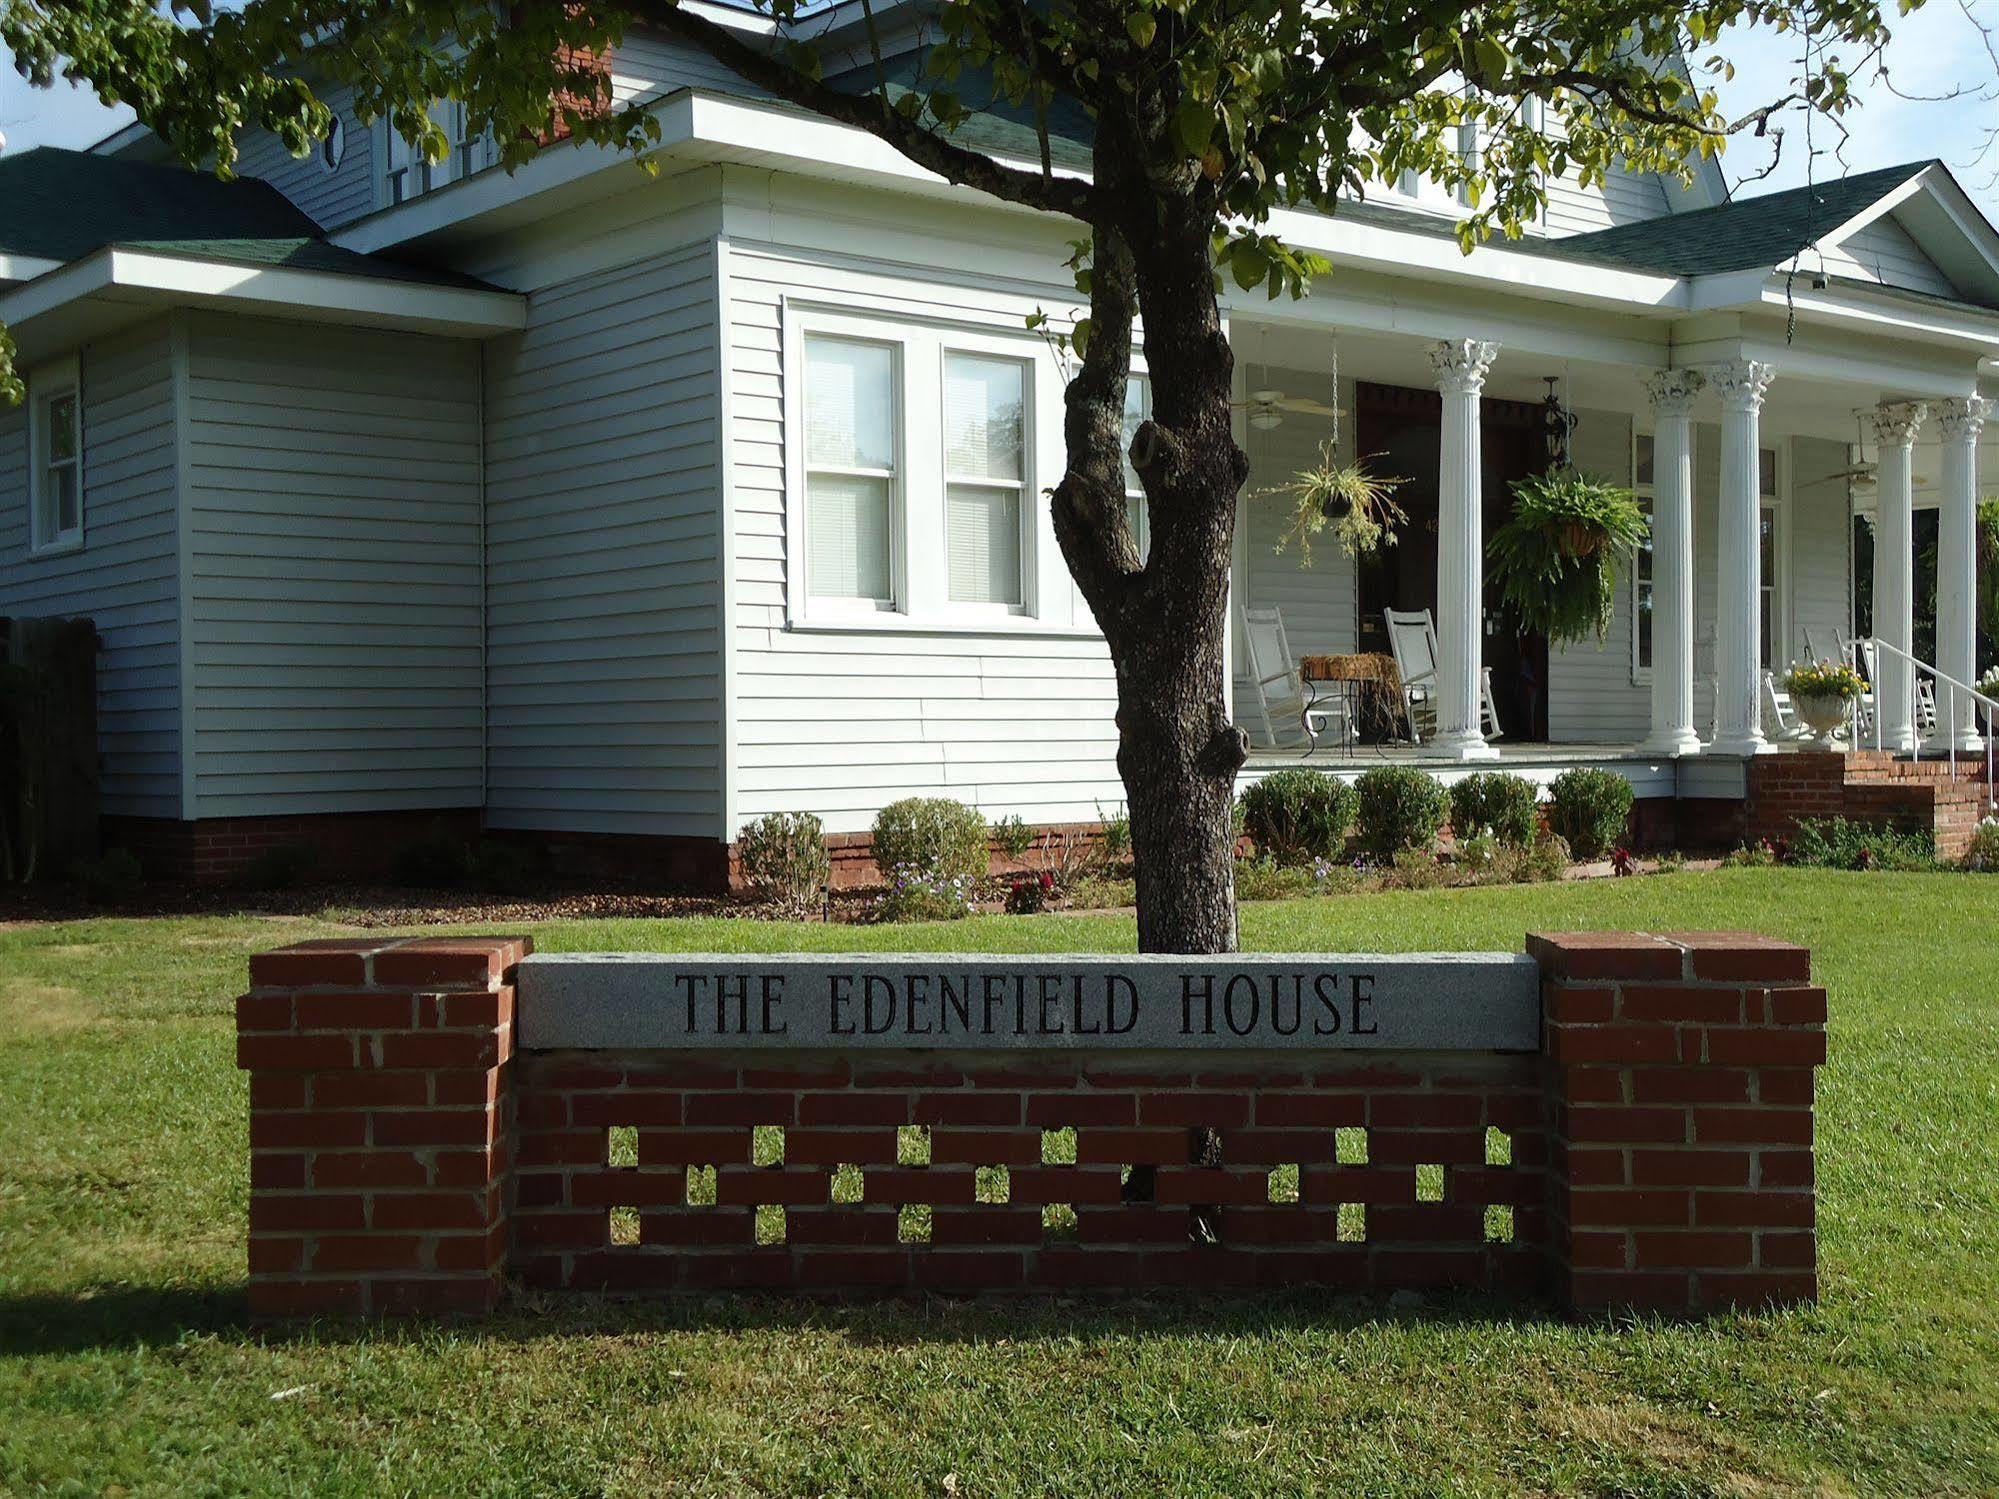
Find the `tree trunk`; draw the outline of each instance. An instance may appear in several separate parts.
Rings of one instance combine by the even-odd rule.
[[[1127,166],[1140,153],[1115,144],[1136,126],[1107,112],[1099,121],[1097,184],[1103,207],[1095,222],[1090,345],[1067,395],[1068,472],[1055,494],[1055,528],[1069,565],[1107,638],[1118,685],[1119,768],[1126,789],[1136,875],[1140,951],[1190,953],[1230,952],[1236,945],[1232,818],[1235,777],[1246,755],[1246,739],[1231,721],[1224,633],[1236,496],[1248,470],[1231,423],[1232,355],[1220,324],[1211,245],[1213,210],[1191,200],[1166,204]],[[1154,417],[1135,434],[1130,453],[1147,498],[1152,545],[1142,566],[1131,537],[1123,497],[1121,420],[1136,312],[1144,314]]]

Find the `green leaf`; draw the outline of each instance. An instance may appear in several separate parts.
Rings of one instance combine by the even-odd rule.
[[[1496,82],[1504,78],[1512,64],[1512,56],[1505,46],[1494,37],[1480,37],[1475,46],[1477,67],[1482,78],[1489,82]]]
[[[1229,260],[1230,273],[1238,286],[1245,291],[1252,289],[1261,283],[1270,270],[1269,264],[1257,246],[1251,241],[1244,240],[1236,243],[1230,251]]]
[[[1203,154],[1214,133],[1217,116],[1212,104],[1190,96],[1184,99],[1176,110],[1172,121],[1175,138],[1185,155],[1195,158]]]
[[[1150,48],[1157,30],[1156,16],[1146,11],[1135,11],[1126,17],[1125,26],[1128,34],[1135,45],[1141,49]]]

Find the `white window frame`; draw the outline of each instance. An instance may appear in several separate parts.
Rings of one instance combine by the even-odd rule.
[[[1758,472],[1759,494],[1759,543],[1762,511],[1772,513],[1772,566],[1760,585],[1771,594],[1770,669],[1781,674],[1794,658],[1790,628],[1792,615],[1790,594],[1791,586],[1788,439],[1779,438],[1759,445]],[[1773,488],[1766,492],[1761,489],[1761,450],[1773,453]],[[1759,662],[1763,642],[1759,641]]]
[[[375,158],[382,164],[377,176],[379,205],[387,208],[405,204],[474,175],[494,164],[498,157],[490,137],[483,134],[475,138],[466,137],[468,122],[465,108],[461,101],[440,98],[431,104],[428,114],[443,130],[449,142],[449,152],[443,162],[431,163],[416,157],[414,144],[405,141],[386,118],[377,122]],[[394,181],[399,171],[408,175],[419,185],[398,195]],[[399,144],[412,154],[408,166],[398,169],[393,162]]]
[[[909,479],[906,350],[893,338],[865,335],[857,330],[811,328],[799,339],[794,405],[800,414],[797,442],[799,482],[794,520],[798,559],[796,585],[803,597],[806,612],[813,618],[860,616],[899,612],[907,595],[905,501]],[[806,385],[806,348],[814,339],[886,349],[890,356],[890,383],[894,422],[892,432],[892,468],[887,472],[871,469],[822,468],[811,464],[805,442],[805,418],[812,396]],[[810,594],[810,478],[817,472],[888,480],[889,597],[882,599]]]
[[[80,550],[84,545],[87,503],[84,406],[78,358],[74,355],[30,370],[26,383],[28,390],[28,489],[30,553],[37,556],[53,556]],[[47,465],[44,430],[47,407],[67,394],[75,398],[75,464],[77,495],[77,524],[71,531],[44,534],[43,491]]]
[[[1655,505],[1657,470],[1656,433],[1633,426],[1629,467],[1633,492],[1645,513],[1649,530],[1657,522]],[[1630,679],[1633,685],[1647,685],[1652,679],[1653,667],[1642,663],[1640,647],[1640,608],[1638,554],[1636,550],[1631,561],[1628,594],[1630,619]],[[1649,483],[1639,483],[1637,456],[1640,439],[1653,443],[1653,480]],[[1654,608],[1652,617],[1656,625],[1656,534],[1650,532],[1654,570],[1652,580]],[[1656,637],[1653,654],[1656,660]]]
[[[1059,371],[1045,342],[1033,333],[935,320],[787,298],[784,304],[783,368],[786,626],[791,629],[898,630],[1096,634],[1093,622],[1062,586],[1067,573],[1054,543],[1046,493],[1056,456],[1042,450],[1061,433],[1041,419],[1061,390]],[[815,597],[809,591],[810,526],[805,439],[810,394],[806,387],[806,341],[818,336],[889,346],[896,352],[897,466],[890,520],[894,600],[885,608],[868,601]],[[1020,510],[1021,604],[955,603],[949,596],[944,361],[953,354],[1009,360],[1023,366],[1023,461]]]

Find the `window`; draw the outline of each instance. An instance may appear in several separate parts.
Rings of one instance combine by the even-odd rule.
[[[1128,521],[1141,562],[1149,558],[1150,544],[1149,510],[1141,483],[1130,461],[1129,450],[1138,427],[1152,417],[1152,400],[1149,377],[1134,373],[1127,380],[1122,440],[1124,449],[1123,468]]]
[[[441,99],[432,105],[428,114],[446,136],[447,152],[443,160],[434,163],[426,160],[418,146],[402,137],[391,124],[386,130],[387,198],[390,204],[404,202],[467,176],[493,163],[494,155],[489,138],[471,135],[469,118],[462,102]]]
[[[895,606],[894,569],[899,445],[896,352],[892,345],[816,335],[806,340],[804,400],[805,414],[806,591],[812,599],[844,602],[868,608],[891,609]]]
[[[1781,573],[1784,560],[1781,525],[1776,451],[1768,448],[1759,450],[1760,642],[1760,665],[1766,669],[1774,669],[1787,663],[1781,659],[1785,635],[1782,602],[1784,596]]]
[[[1034,628],[1089,633],[1053,537],[1046,497],[1047,475],[1059,471],[1059,428],[1036,419],[1056,401],[1058,373],[1051,349],[1034,333],[890,315],[788,299],[784,310],[785,606],[791,628],[963,630]]]
[[[1635,434],[1634,439],[1633,464],[1633,488],[1639,506],[1647,522],[1647,534],[1636,548],[1631,573],[1633,627],[1631,641],[1633,682],[1648,680],[1653,663],[1654,573],[1654,538],[1650,528],[1654,515],[1654,440],[1651,434]]]
[[[948,600],[955,604],[1022,608],[1025,601],[1023,577],[1027,366],[1018,360],[947,351],[944,359],[945,425],[944,463]]]
[[[82,544],[84,499],[82,415],[78,364],[72,360],[30,375],[30,546],[36,552],[72,549]]]

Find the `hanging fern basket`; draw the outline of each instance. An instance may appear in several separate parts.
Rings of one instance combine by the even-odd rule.
[[[1488,571],[1499,584],[1503,600],[1525,633],[1540,634],[1556,645],[1575,643],[1592,636],[1603,642],[1614,619],[1618,582],[1629,559],[1648,534],[1648,524],[1631,491],[1605,480],[1568,470],[1518,480],[1512,487],[1514,510],[1488,543]]]

